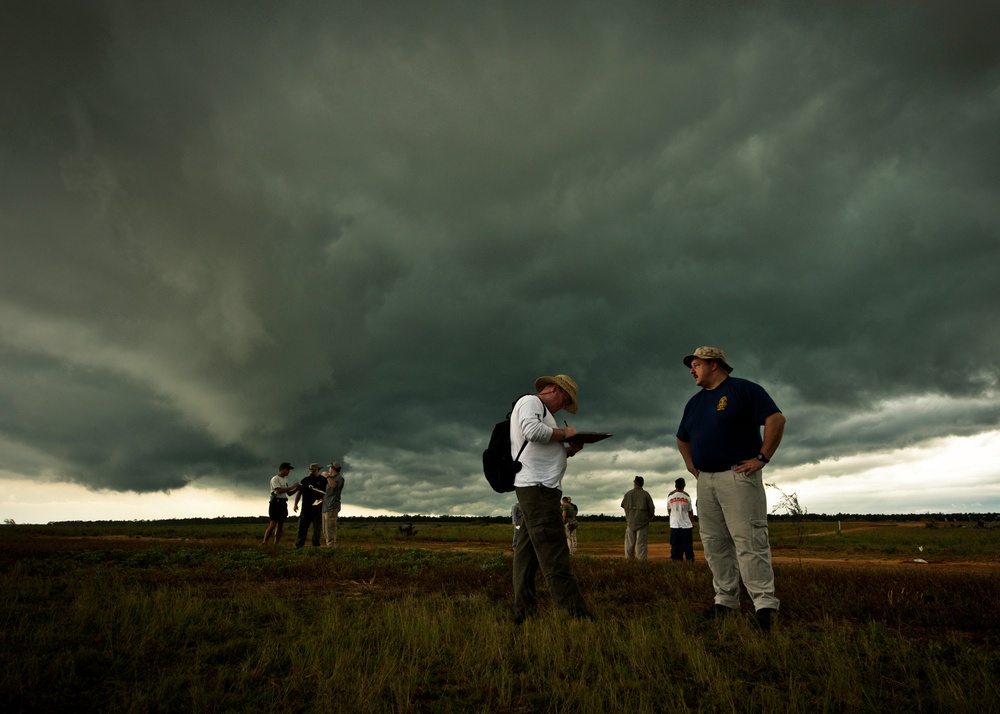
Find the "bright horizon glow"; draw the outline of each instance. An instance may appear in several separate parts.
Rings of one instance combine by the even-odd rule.
[[[988,513],[1000,511],[1000,481],[996,464],[1000,463],[1000,430],[967,437],[948,437],[936,439],[924,445],[880,453],[867,454],[784,469],[764,481],[774,483],[786,493],[797,492],[800,504],[810,513]],[[767,501],[772,504],[778,500],[772,490]]]
[[[1000,463],[1000,430],[967,437],[950,437],[935,439],[917,447],[865,454],[792,467],[765,469],[763,482],[774,485],[786,494],[796,494],[800,504],[809,514],[920,514],[943,513],[1000,513],[1000,481],[995,464]],[[597,503],[582,513],[620,514],[620,498]],[[655,492],[651,491],[659,515],[667,512],[666,496],[660,485]],[[772,489],[767,489],[769,513],[773,511],[781,495]],[[694,497],[694,479],[685,473],[687,490]]]
[[[0,501],[3,519],[11,518],[18,524],[42,524],[61,521],[118,521],[267,516],[267,493],[262,497],[236,497],[222,490],[191,484],[173,491],[151,493],[119,492],[104,490],[94,491],[75,484],[32,483],[30,489],[24,489],[25,478],[13,479],[9,473],[0,471],[0,479],[5,495]],[[383,510],[375,510],[344,503],[340,516],[359,516],[402,515]],[[289,515],[296,515],[289,505]]]
[[[995,464],[1000,463],[1000,430],[972,436],[937,439],[918,447],[848,457],[765,472],[765,483],[775,483],[783,492],[797,494],[800,504],[811,514],[885,514],[986,513],[1000,512],[1000,481]],[[18,524],[41,524],[59,521],[117,521],[266,516],[266,496],[235,496],[226,491],[192,484],[173,491],[141,494],[133,492],[93,491],[78,485],[39,482],[0,470],[0,519],[12,519]],[[581,513],[619,515],[619,498],[584,504]],[[341,516],[384,516],[404,515],[383,509],[364,508],[345,502]],[[661,486],[652,494],[661,514],[667,512]],[[772,511],[780,496],[768,489],[768,505]],[[510,494],[501,509],[485,515],[497,515],[509,508]]]

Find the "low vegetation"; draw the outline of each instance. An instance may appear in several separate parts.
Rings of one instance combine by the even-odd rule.
[[[6,526],[0,529],[0,596],[2,603],[0,694],[8,711],[209,711],[236,710],[385,712],[836,711],[991,711],[1000,709],[1000,587],[997,531],[843,523],[805,523],[803,536],[790,523],[771,526],[782,607],[779,622],[771,634],[756,632],[749,615],[705,622],[700,613],[711,604],[711,577],[703,562],[682,565],[660,557],[638,564],[617,557],[623,527],[617,522],[582,523],[575,571],[597,615],[596,622],[566,621],[544,601],[541,615],[520,628],[510,623],[510,527],[506,525],[421,522],[410,537],[393,524],[346,523],[338,549],[293,549],[288,533],[280,546],[261,547],[262,524],[212,525],[103,524],[89,533],[86,526]],[[655,523],[653,542],[666,540],[666,525]],[[847,562],[851,567],[816,564],[815,558]],[[959,561],[978,561],[979,567],[945,567]]]

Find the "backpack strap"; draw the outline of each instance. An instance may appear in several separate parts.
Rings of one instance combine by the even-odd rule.
[[[538,395],[532,395],[536,397],[543,408],[543,412],[541,416],[540,415],[540,419],[544,419],[544,418],[548,413],[547,407],[546,406],[543,400],[539,399],[541,398],[536,396]]]
[[[528,441],[526,438],[513,461],[519,461],[521,455],[527,446]],[[539,401],[543,407],[543,413],[540,418],[543,419],[548,412],[547,408],[544,402],[539,398]],[[508,414],[508,418],[510,418],[513,412],[513,408],[517,401],[516,399],[512,406],[512,411]],[[533,395],[526,394],[525,396],[531,396]]]

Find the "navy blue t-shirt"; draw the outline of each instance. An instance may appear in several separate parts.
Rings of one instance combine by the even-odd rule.
[[[314,475],[310,474],[305,477],[301,480],[301,490],[302,510],[311,512],[320,509],[327,485],[326,479],[318,474]]]
[[[693,464],[698,471],[717,472],[728,470],[737,463],[757,456],[762,444],[761,427],[768,416],[780,411],[766,391],[758,385],[745,379],[729,377],[713,390],[702,389],[687,402],[676,437],[683,442],[690,443]]]

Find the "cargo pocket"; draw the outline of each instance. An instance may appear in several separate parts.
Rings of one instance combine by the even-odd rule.
[[[766,519],[751,519],[752,533],[752,541],[755,551],[765,550],[769,548],[769,541],[768,524]]]

